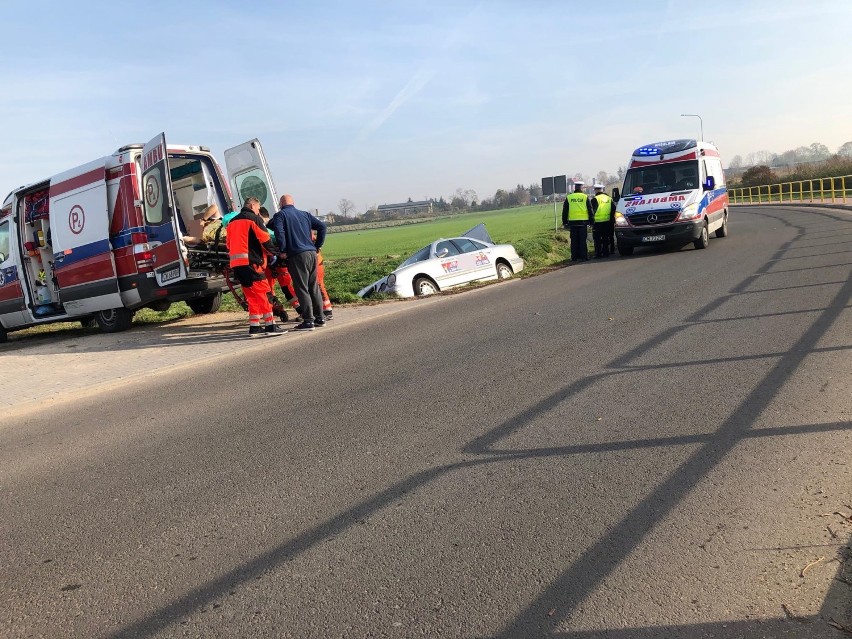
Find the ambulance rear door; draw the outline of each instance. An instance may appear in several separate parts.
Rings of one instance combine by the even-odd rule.
[[[161,133],[144,146],[141,159],[142,166],[141,197],[144,212],[146,229],[153,259],[154,272],[158,285],[163,286],[186,279],[187,275],[187,265],[181,251],[179,238],[180,233],[171,180],[165,134]]]
[[[238,207],[242,206],[249,197],[256,197],[272,216],[278,209],[278,198],[265,156],[258,138],[224,151],[226,169],[231,187]]]
[[[106,178],[106,157],[53,177],[49,187],[49,236],[45,242],[53,253],[53,274],[56,279],[61,304],[67,314],[76,315],[123,307],[109,235],[110,220]]]

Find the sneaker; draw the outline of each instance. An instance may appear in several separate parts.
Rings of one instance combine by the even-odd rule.
[[[315,326],[313,322],[308,322],[304,321],[291,329],[298,331],[313,331]]]
[[[316,328],[321,328],[325,327],[326,323],[326,321],[322,319],[315,319],[313,323]]]
[[[274,324],[270,324],[265,326],[264,331],[265,334],[271,336],[281,335],[286,334],[287,330],[278,325]]]
[[[331,321],[333,318],[333,312],[330,310],[326,311],[323,311],[323,319],[326,321]]]
[[[262,337],[266,335],[266,332],[264,328],[260,326],[251,326],[249,330],[249,338],[258,337]]]

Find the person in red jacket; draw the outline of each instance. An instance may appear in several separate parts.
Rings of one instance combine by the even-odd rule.
[[[248,198],[239,214],[229,221],[226,239],[231,270],[240,283],[248,305],[250,337],[282,335],[286,330],[275,324],[272,306],[268,296],[271,292],[265,274],[267,263],[267,253],[273,253],[275,248],[259,214],[260,204],[258,198]]]

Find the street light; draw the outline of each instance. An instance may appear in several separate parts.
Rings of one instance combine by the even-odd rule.
[[[681,114],[681,117],[694,117],[698,118],[700,122],[701,140],[703,143],[703,121],[700,115],[694,114]]]

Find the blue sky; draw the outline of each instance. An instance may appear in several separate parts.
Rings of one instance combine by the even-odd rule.
[[[482,199],[500,188],[536,182],[548,174],[614,172],[636,147],[655,140],[698,136],[698,120],[678,115],[696,112],[703,117],[705,138],[719,145],[724,160],[763,149],[778,152],[819,141],[833,150],[852,138],[852,85],[847,81],[852,1],[791,1],[499,2],[251,2],[55,2],[3,0],[3,42],[0,58],[0,187],[4,192],[107,154],[125,143],[147,141],[163,130],[171,143],[207,145],[221,158],[224,149],[257,136],[263,142],[279,192],[293,192],[298,206],[336,212],[340,198],[351,199],[360,213],[373,204],[451,195],[457,188],[474,189]]]

